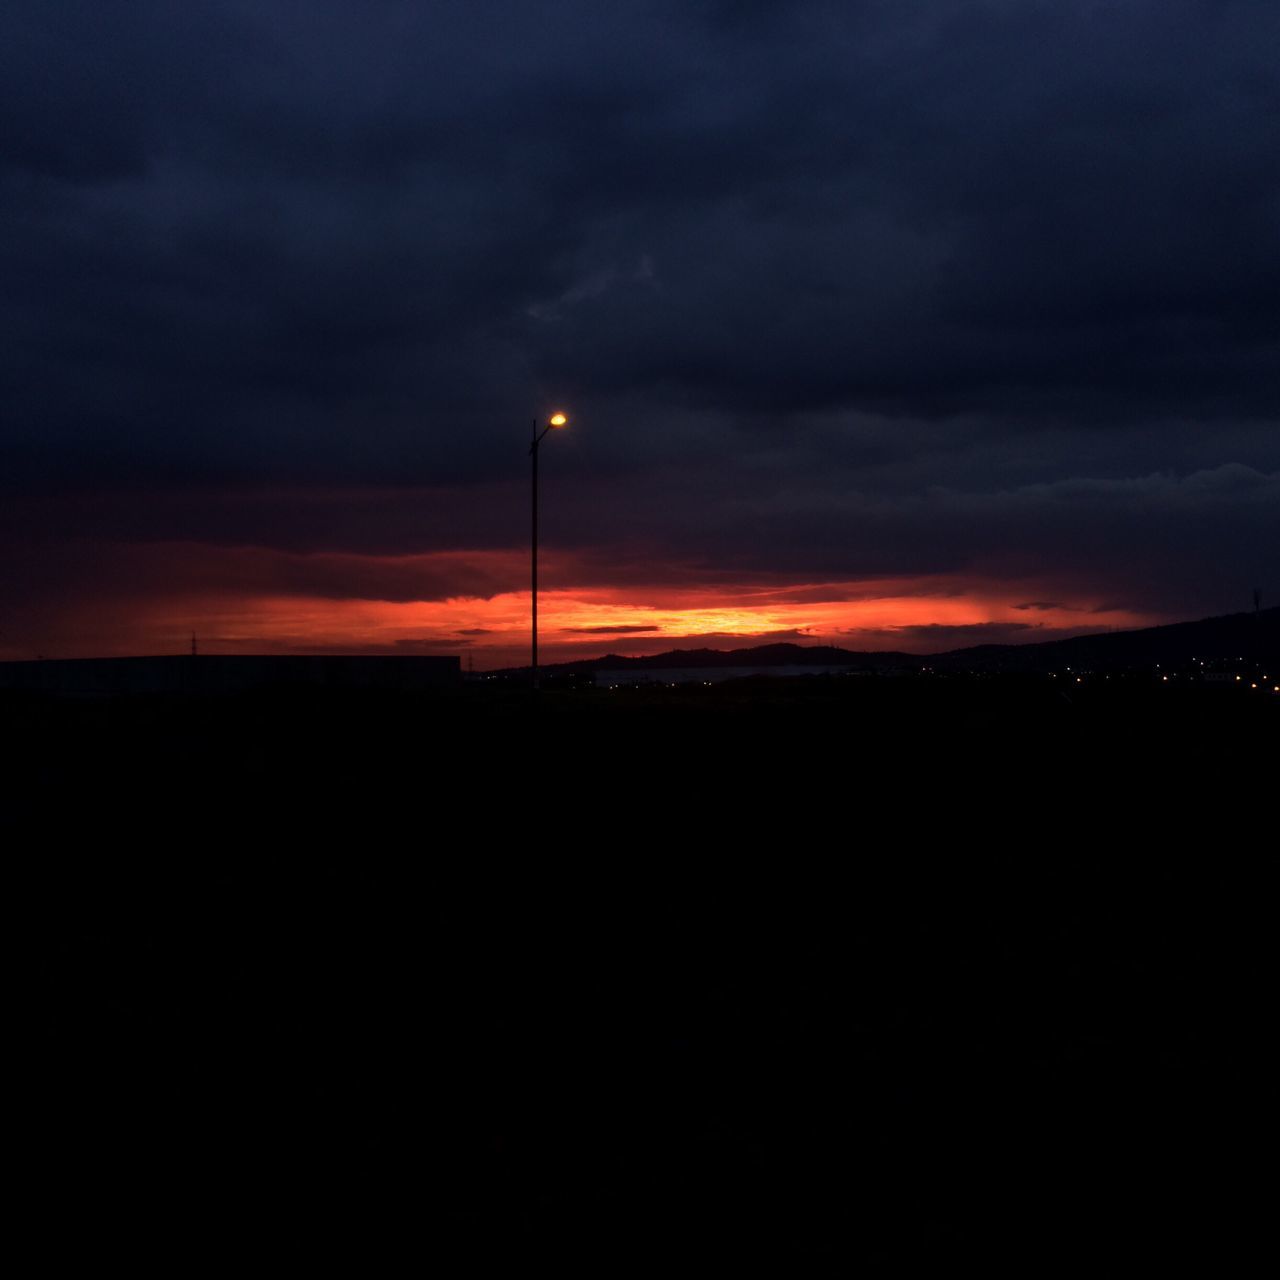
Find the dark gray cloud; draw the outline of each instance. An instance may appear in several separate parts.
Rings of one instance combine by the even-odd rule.
[[[617,624],[565,629],[572,634],[595,635],[620,635],[653,633],[659,631],[659,627],[625,624]]]
[[[519,545],[526,418],[562,402],[576,415],[548,463],[547,545],[593,550],[573,563],[677,581],[710,574],[826,577],[1054,568],[1064,582],[1100,575],[1123,597],[1188,611],[1225,605],[1255,581],[1276,585],[1280,310],[1280,9],[1270,0],[932,0],[902,3],[500,0],[132,3],[14,1],[0,11],[0,389],[0,484],[10,499],[10,557],[63,534],[101,543],[187,541],[308,553],[403,554]],[[381,589],[396,599],[417,588],[393,567]]]

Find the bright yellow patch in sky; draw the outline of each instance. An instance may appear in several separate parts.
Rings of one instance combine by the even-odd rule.
[[[1140,626],[1163,620],[1114,609],[1100,614],[1074,609],[1019,610],[1016,599],[978,591],[968,594],[896,594],[857,599],[789,600],[785,597],[747,604],[732,591],[708,591],[660,605],[645,603],[643,591],[574,592],[564,590],[539,593],[540,657],[548,663],[618,651],[637,652],[703,645],[731,648],[783,638],[855,649],[903,649],[924,653],[983,641],[982,634],[968,640],[949,631],[934,638],[913,628],[955,628],[991,623],[1035,624],[1008,637],[1030,641],[1068,629]],[[201,638],[201,652],[469,652],[477,669],[523,664],[529,659],[529,597],[527,593],[503,593],[490,598],[399,602],[283,596],[190,600],[182,608],[136,621],[151,640],[130,636],[120,652],[176,652],[194,629]]]
[[[145,594],[104,609],[99,601],[34,618],[29,636],[0,638],[0,658],[99,656],[188,652],[193,630],[203,653],[464,653],[477,670],[528,663],[531,604],[527,590],[423,600],[370,598],[380,591],[400,598],[432,583],[494,589],[523,574],[523,554],[510,551],[439,553],[417,557],[291,557],[283,568],[268,553],[242,548],[183,591]],[[658,584],[564,587],[539,592],[540,656],[546,664],[615,652],[658,652],[679,647],[739,648],[782,639],[854,649],[899,649],[924,654],[981,642],[1046,639],[1072,632],[1151,625],[1171,619],[1105,605],[1089,594],[1038,582],[1008,582],[954,575],[891,580],[783,583],[775,581],[692,583],[686,570],[653,568]],[[281,575],[303,571],[323,577],[326,594],[280,590]],[[547,579],[562,584],[582,571],[549,555]]]

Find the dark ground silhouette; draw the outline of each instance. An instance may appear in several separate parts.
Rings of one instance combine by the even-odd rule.
[[[781,1263],[888,1266],[967,1259],[992,1265],[1224,1256],[1246,1240],[1252,1194],[1243,1168],[1259,1112],[1250,1086],[1262,1018],[1261,898],[1280,702],[1137,682],[1084,685],[1069,698],[1041,679],[756,681],[709,690],[501,691],[374,695],[282,689],[230,698],[4,699],[6,822],[20,937],[19,984],[33,1017],[19,1051],[32,1081],[21,1097],[39,1132],[29,1182],[55,1245],[182,1259],[224,1252],[266,1258],[434,1259],[461,1239],[473,1260],[721,1261],[740,1250]]]

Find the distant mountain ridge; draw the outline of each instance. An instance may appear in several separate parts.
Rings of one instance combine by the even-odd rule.
[[[855,651],[827,645],[808,646],[792,643],[777,643],[734,650],[676,649],[657,654],[631,657],[617,654],[543,667],[544,671],[634,670],[784,666],[848,666],[867,671],[936,669],[1034,671],[1070,666],[1085,668],[1119,668],[1145,664],[1186,662],[1192,659],[1280,658],[1280,606],[1267,609],[1129,631],[1098,633],[1064,639],[1003,645],[989,644],[923,655],[894,651]]]
[[[775,643],[767,645],[735,650],[719,650],[707,648],[670,650],[661,654],[629,657],[611,654],[584,664],[593,667],[674,668],[772,666],[805,665],[810,666],[844,665],[853,660],[860,662],[866,661],[880,667],[893,667],[920,662],[919,656],[895,651],[851,651],[833,646],[805,646],[793,643]]]

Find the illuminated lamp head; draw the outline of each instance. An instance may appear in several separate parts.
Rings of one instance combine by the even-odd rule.
[[[549,426],[558,428],[566,426],[568,422],[567,416],[561,412],[555,412],[549,419]]]

